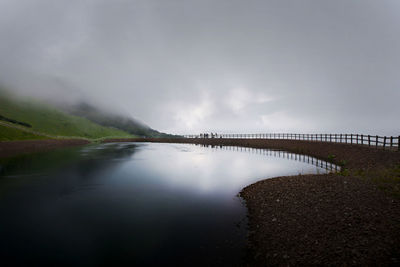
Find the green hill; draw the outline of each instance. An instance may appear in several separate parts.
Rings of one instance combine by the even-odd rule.
[[[10,96],[0,91],[0,122],[2,122],[2,126],[0,129],[0,140],[40,139],[36,133],[40,133],[54,137],[77,137],[93,139],[108,137],[133,137],[133,135],[118,129],[110,127],[105,127],[84,118],[68,114],[59,110],[52,106],[33,99],[26,98],[22,99]],[[6,129],[8,125],[14,129]]]

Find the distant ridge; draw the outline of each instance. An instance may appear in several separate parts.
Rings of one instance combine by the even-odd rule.
[[[79,104],[71,105],[65,107],[65,111],[73,115],[85,118],[91,121],[103,126],[116,128],[124,131],[131,134],[142,137],[174,137],[174,135],[159,132],[144,124],[134,119],[127,116],[117,114],[104,111],[89,104],[85,102],[80,102]]]

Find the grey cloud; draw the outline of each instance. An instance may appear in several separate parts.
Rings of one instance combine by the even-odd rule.
[[[314,0],[294,1],[241,1],[237,0],[205,1],[105,1],[44,1],[4,1],[0,2],[0,82],[23,93],[36,94],[75,100],[79,98],[89,99],[96,104],[130,114],[157,129],[174,133],[190,133],[204,131],[233,132],[261,132],[280,131],[303,132],[359,132],[395,135],[399,133],[398,120],[400,108],[397,103],[400,96],[398,73],[400,66],[400,5],[398,1],[318,1]]]

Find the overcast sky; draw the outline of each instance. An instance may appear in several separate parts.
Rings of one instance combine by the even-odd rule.
[[[369,0],[277,0],[273,1],[229,0],[145,0],[141,1],[115,0],[0,0],[0,84],[14,91],[74,101],[81,99],[128,114],[161,131],[183,134],[211,131],[220,133],[290,132],[300,133],[353,132],[394,135],[400,135],[400,1]]]

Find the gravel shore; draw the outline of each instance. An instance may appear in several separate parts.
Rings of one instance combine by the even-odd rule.
[[[357,177],[335,175],[312,175],[275,178],[261,181],[247,187],[240,194],[245,200],[248,208],[249,224],[249,251],[247,261],[250,265],[325,265],[386,266],[399,264],[400,240],[400,205],[399,201],[388,196],[373,185]]]

